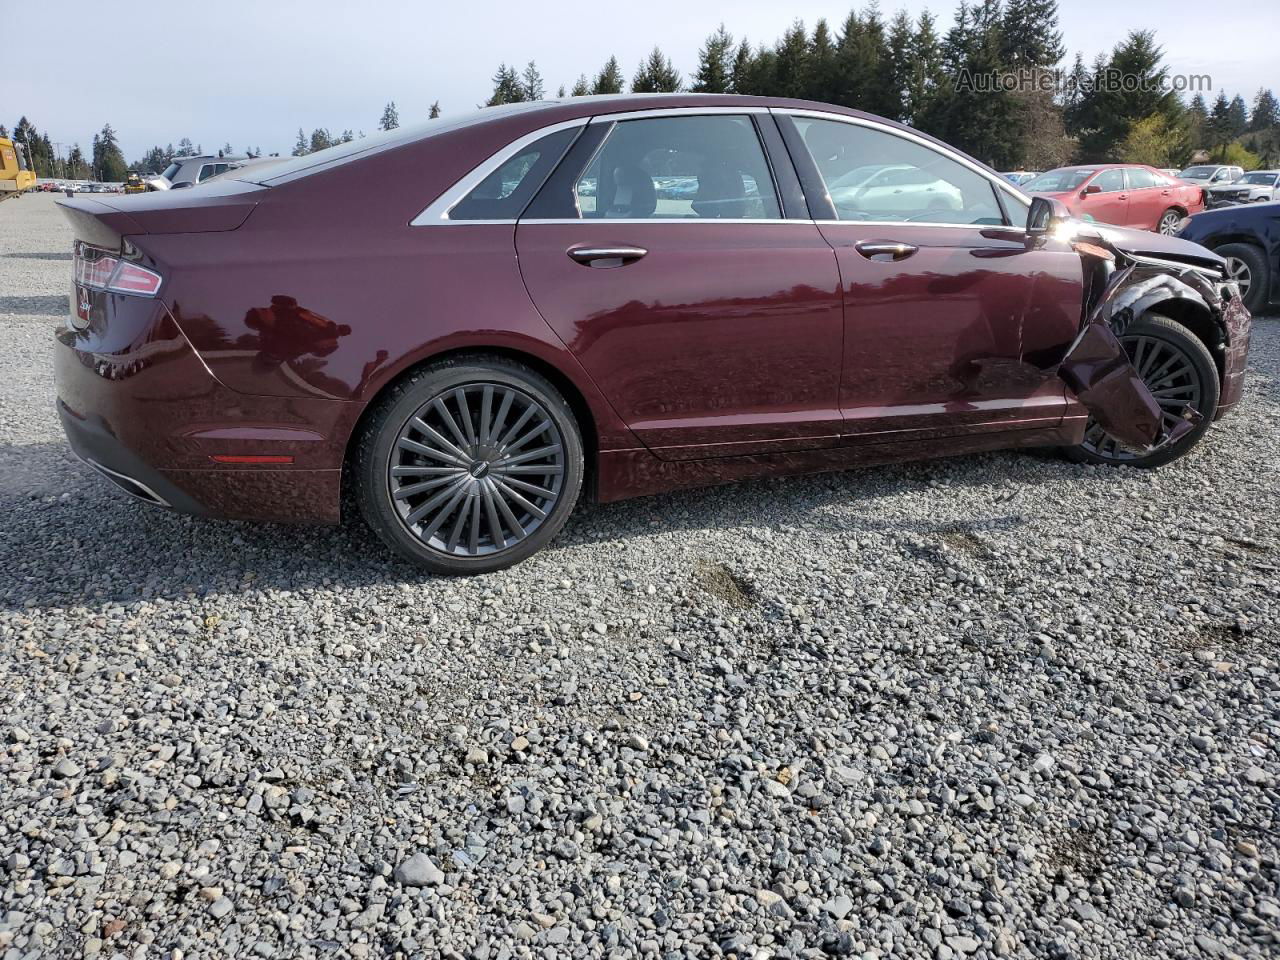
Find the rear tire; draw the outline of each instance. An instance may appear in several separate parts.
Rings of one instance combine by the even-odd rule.
[[[584,471],[582,439],[573,412],[561,394],[545,377],[523,364],[502,357],[480,355],[443,360],[424,366],[381,395],[360,433],[353,456],[355,495],[364,519],[382,540],[402,555],[438,574],[465,575],[495,571],[522,561],[548,543],[564,525],[580,494]]]
[[[1181,211],[1175,208],[1170,208],[1161,215],[1157,225],[1157,232],[1162,235],[1171,236],[1175,234],[1176,230],[1184,215]]]
[[[1119,339],[1166,414],[1166,426],[1189,403],[1204,417],[1197,426],[1173,444],[1162,444],[1144,453],[1127,450],[1118,444],[1090,418],[1086,426],[1085,443],[1064,449],[1066,457],[1074,462],[1155,469],[1182,456],[1192,449],[1209,428],[1216,414],[1220,391],[1220,382],[1216,364],[1203,342],[1187,328],[1163,316],[1148,314],[1129,326]]]
[[[1215,248],[1215,252],[1227,260],[1227,276],[1241,287],[1241,299],[1250,313],[1259,313],[1267,300],[1271,281],[1266,257],[1259,247],[1246,243],[1231,243]]]

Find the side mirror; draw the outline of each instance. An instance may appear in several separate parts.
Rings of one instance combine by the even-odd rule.
[[[1033,196],[1029,210],[1025,230],[1026,234],[1030,237],[1044,236],[1051,230],[1056,223],[1070,219],[1071,213],[1063,203],[1055,198],[1040,196]]]
[[[1102,192],[1100,186],[1096,184],[1088,184],[1082,193],[1082,196],[1086,194],[1096,194]]]

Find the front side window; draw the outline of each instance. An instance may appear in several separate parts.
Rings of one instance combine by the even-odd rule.
[[[518,217],[579,131],[574,129],[567,129],[548,134],[504,160],[450,210],[448,216],[449,220],[513,220]]]
[[[923,144],[870,127],[830,120],[794,117],[795,125],[820,173],[839,220],[988,225],[1006,222],[990,181],[967,166]]]
[[[1121,191],[1125,189],[1125,175],[1122,169],[1114,168],[1100,172],[1090,185],[1098,187],[1100,191],[1104,193]]]
[[[585,219],[780,219],[780,208],[765,155],[750,116],[692,115],[619,121],[574,186],[574,196],[579,214]]]

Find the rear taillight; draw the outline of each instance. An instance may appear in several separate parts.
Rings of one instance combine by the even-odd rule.
[[[76,283],[87,288],[134,296],[151,297],[156,295],[162,282],[160,275],[113,252],[78,241],[74,251],[74,274]]]

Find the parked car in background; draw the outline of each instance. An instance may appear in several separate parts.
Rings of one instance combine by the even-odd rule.
[[[1236,204],[1204,212],[1190,218],[1179,227],[1178,236],[1206,247],[1224,258],[1228,276],[1237,283],[1246,306],[1253,312],[1268,312],[1280,307],[1280,201],[1251,204]]]
[[[216,176],[240,168],[247,157],[220,157],[209,155],[188,157],[175,157],[161,174],[145,179],[148,191],[179,189],[193,186]]]
[[[1172,178],[1177,179],[1181,171],[1177,168],[1156,168],[1162,173]]]
[[[1202,211],[1204,204],[1201,188],[1169,178],[1154,168],[1135,164],[1092,164],[1059,168],[1041,174],[1021,186],[1028,193],[1051,196],[1061,201],[1075,216],[1099,222],[1148,230],[1171,235],[1184,217]]]
[[[1032,179],[1038,175],[1039,171],[1013,171],[1000,173],[1001,175],[1010,182],[1016,185],[1021,185]]]
[[[1280,199],[1280,171],[1257,170],[1246,173],[1239,179],[1229,184],[1211,187],[1206,192],[1206,207],[1210,208],[1233,203],[1265,202]]]
[[[1179,179],[1207,188],[1211,186],[1228,184],[1238,179],[1244,175],[1243,169],[1239,166],[1207,164],[1189,166],[1176,174]]]
[[[494,571],[528,557],[555,536],[584,490],[603,502],[716,482],[1002,448],[1061,445],[1077,461],[1156,468],[1188,451],[1241,397],[1250,322],[1215,253],[1160,234],[1076,224],[1059,201],[1028,197],[982,163],[905,126],[845,108],[758,97],[689,94],[582,98],[501,106],[384,132],[183,191],[60,201],[75,234],[70,315],[54,336],[58,410],[73,449],[98,472],[140,500],[188,512],[240,519],[336,523],[345,491],[389,547],[441,574]]]

